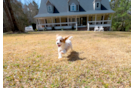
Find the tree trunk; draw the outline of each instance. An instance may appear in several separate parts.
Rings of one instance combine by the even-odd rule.
[[[7,17],[8,17],[8,22],[9,20],[11,30],[13,30],[13,25],[10,14],[5,2],[3,0],[3,7]],[[4,13],[3,12],[3,14],[4,14]]]
[[[13,27],[13,32],[18,32],[19,30],[17,23],[15,19],[14,14],[12,9],[10,0],[5,0],[6,5],[8,9],[11,16],[11,18],[13,23],[14,29]]]

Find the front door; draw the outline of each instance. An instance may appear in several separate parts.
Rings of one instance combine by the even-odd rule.
[[[83,17],[83,25],[86,25],[87,23],[87,17]]]
[[[81,25],[87,25],[87,17],[81,17],[80,19],[81,21],[80,20]]]

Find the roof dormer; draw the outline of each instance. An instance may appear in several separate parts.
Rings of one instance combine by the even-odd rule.
[[[93,3],[93,9],[96,10],[101,10],[101,0],[94,0]]]
[[[53,13],[54,11],[54,7],[52,3],[51,4],[49,0],[47,0],[46,4],[47,8],[47,12],[49,13]]]
[[[69,11],[73,12],[78,11],[79,11],[79,0],[68,0],[68,3]]]

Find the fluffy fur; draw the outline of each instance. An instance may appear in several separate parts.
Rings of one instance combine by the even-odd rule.
[[[59,35],[56,35],[56,44],[58,47],[58,52],[59,58],[58,56],[59,59],[62,58],[62,54],[65,54],[69,49],[70,47],[72,51],[72,45],[71,40],[72,36],[63,37]]]

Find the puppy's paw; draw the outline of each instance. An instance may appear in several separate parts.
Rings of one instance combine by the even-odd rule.
[[[66,50],[61,51],[62,54],[65,54],[66,52]]]
[[[62,52],[61,50],[61,54],[64,54],[63,50]]]
[[[63,57],[59,56],[58,59],[61,59]]]

